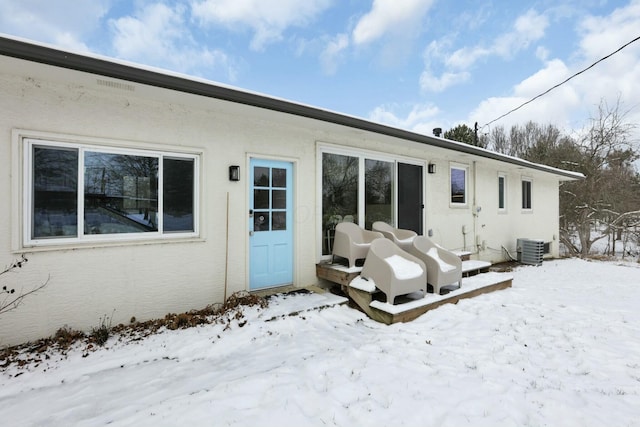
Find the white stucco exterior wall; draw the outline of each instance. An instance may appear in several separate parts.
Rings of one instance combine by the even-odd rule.
[[[248,166],[251,156],[291,161],[294,166],[294,285],[303,286],[316,283],[315,265],[322,257],[320,249],[320,208],[318,144],[327,144],[397,156],[437,165],[436,174],[425,174],[425,230],[432,230],[434,241],[450,248],[471,250],[476,258],[497,262],[505,259],[502,246],[515,253],[516,237],[540,238],[551,242],[558,232],[558,177],[548,173],[518,169],[513,165],[291,115],[126,82],[133,90],[97,84],[98,76],[5,58],[0,71],[0,189],[11,203],[0,204],[0,263],[6,265],[24,253],[30,260],[19,273],[3,275],[3,284],[27,291],[49,279],[47,287],[27,299],[22,306],[0,317],[0,345],[10,345],[51,335],[62,326],[85,330],[98,325],[101,316],[113,316],[113,323],[128,323],[132,316],[141,321],[222,302],[225,295],[248,289]],[[27,136],[99,145],[197,154],[200,159],[199,194],[200,235],[195,238],[61,245],[50,247],[25,247],[22,242],[24,153],[21,138]],[[450,207],[449,167],[452,162],[469,166],[467,207]],[[520,207],[520,179],[523,174],[533,178],[533,210],[525,213]],[[508,209],[503,213],[497,211],[497,172],[508,174]],[[241,165],[241,180],[233,183],[228,180],[228,165]],[[553,255],[557,255],[557,239],[552,246]],[[476,215],[472,214],[478,206],[483,209]]]

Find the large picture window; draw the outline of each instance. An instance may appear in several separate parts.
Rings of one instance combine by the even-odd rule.
[[[28,172],[26,201],[29,220],[26,229],[26,241],[32,244],[89,239],[112,239],[116,236],[159,236],[178,233],[196,233],[196,194],[197,156],[137,150],[120,150],[73,144],[56,143],[42,140],[26,140],[28,159]]]

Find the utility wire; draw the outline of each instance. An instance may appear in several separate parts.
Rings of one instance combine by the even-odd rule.
[[[555,85],[544,92],[532,98],[518,106],[507,112],[483,125],[481,128],[483,128],[497,121],[518,110],[526,105],[543,96],[555,89],[566,83],[572,79],[590,69],[599,63],[607,59],[615,54],[619,52],[636,41],[640,40],[640,35],[634,39],[623,45],[613,52],[601,58],[592,64],[582,70],[577,72],[563,81]]]

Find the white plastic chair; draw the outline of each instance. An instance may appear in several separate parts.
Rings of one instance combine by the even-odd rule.
[[[385,222],[381,221],[377,221],[372,224],[372,230],[382,233],[386,238],[392,241],[403,249],[408,250],[416,236],[418,234],[411,230],[401,229],[395,228]]]
[[[377,288],[385,294],[389,304],[394,304],[394,297],[422,290],[423,296],[426,296],[427,282],[427,269],[423,261],[401,249],[389,239],[379,239],[372,242],[360,276],[368,280],[372,280]]]
[[[458,256],[451,252],[434,243],[428,238],[424,236],[419,236],[414,239],[410,248],[409,252],[420,259],[425,263],[428,272],[427,283],[433,286],[435,294],[440,294],[441,287],[457,283],[459,288],[462,283],[462,261]]]
[[[356,260],[366,258],[368,252],[371,244],[375,239],[379,239],[384,237],[381,233],[365,230],[356,224],[349,222],[342,222],[336,225],[333,245],[332,258],[332,263],[335,256],[339,256],[348,260],[348,266],[351,267],[355,265]]]

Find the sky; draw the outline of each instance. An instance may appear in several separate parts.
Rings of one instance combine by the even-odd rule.
[[[89,0],[0,0],[0,32],[76,51],[92,53],[191,75],[248,90],[427,134],[436,126],[446,130],[460,124],[478,125],[484,134],[496,126],[508,127],[531,120],[544,124],[550,123],[569,133],[587,126],[602,101],[613,107],[618,100],[630,123],[640,123],[640,40],[555,90],[502,119],[496,119],[640,36],[640,0],[539,0],[535,1],[413,0]]]
[[[63,356],[50,347],[39,354],[40,364],[0,366],[0,412],[5,426],[280,426],[574,426],[640,426],[640,311],[636,308],[640,295],[640,265],[633,258],[625,262],[608,262],[579,259],[545,260],[541,266],[521,266],[506,275],[513,275],[513,287],[442,306],[410,322],[385,325],[346,305],[307,310],[322,303],[325,294],[278,295],[271,299],[267,308],[240,306],[216,323],[182,330],[164,330],[143,339],[113,336],[104,347],[88,351],[84,342]]]

